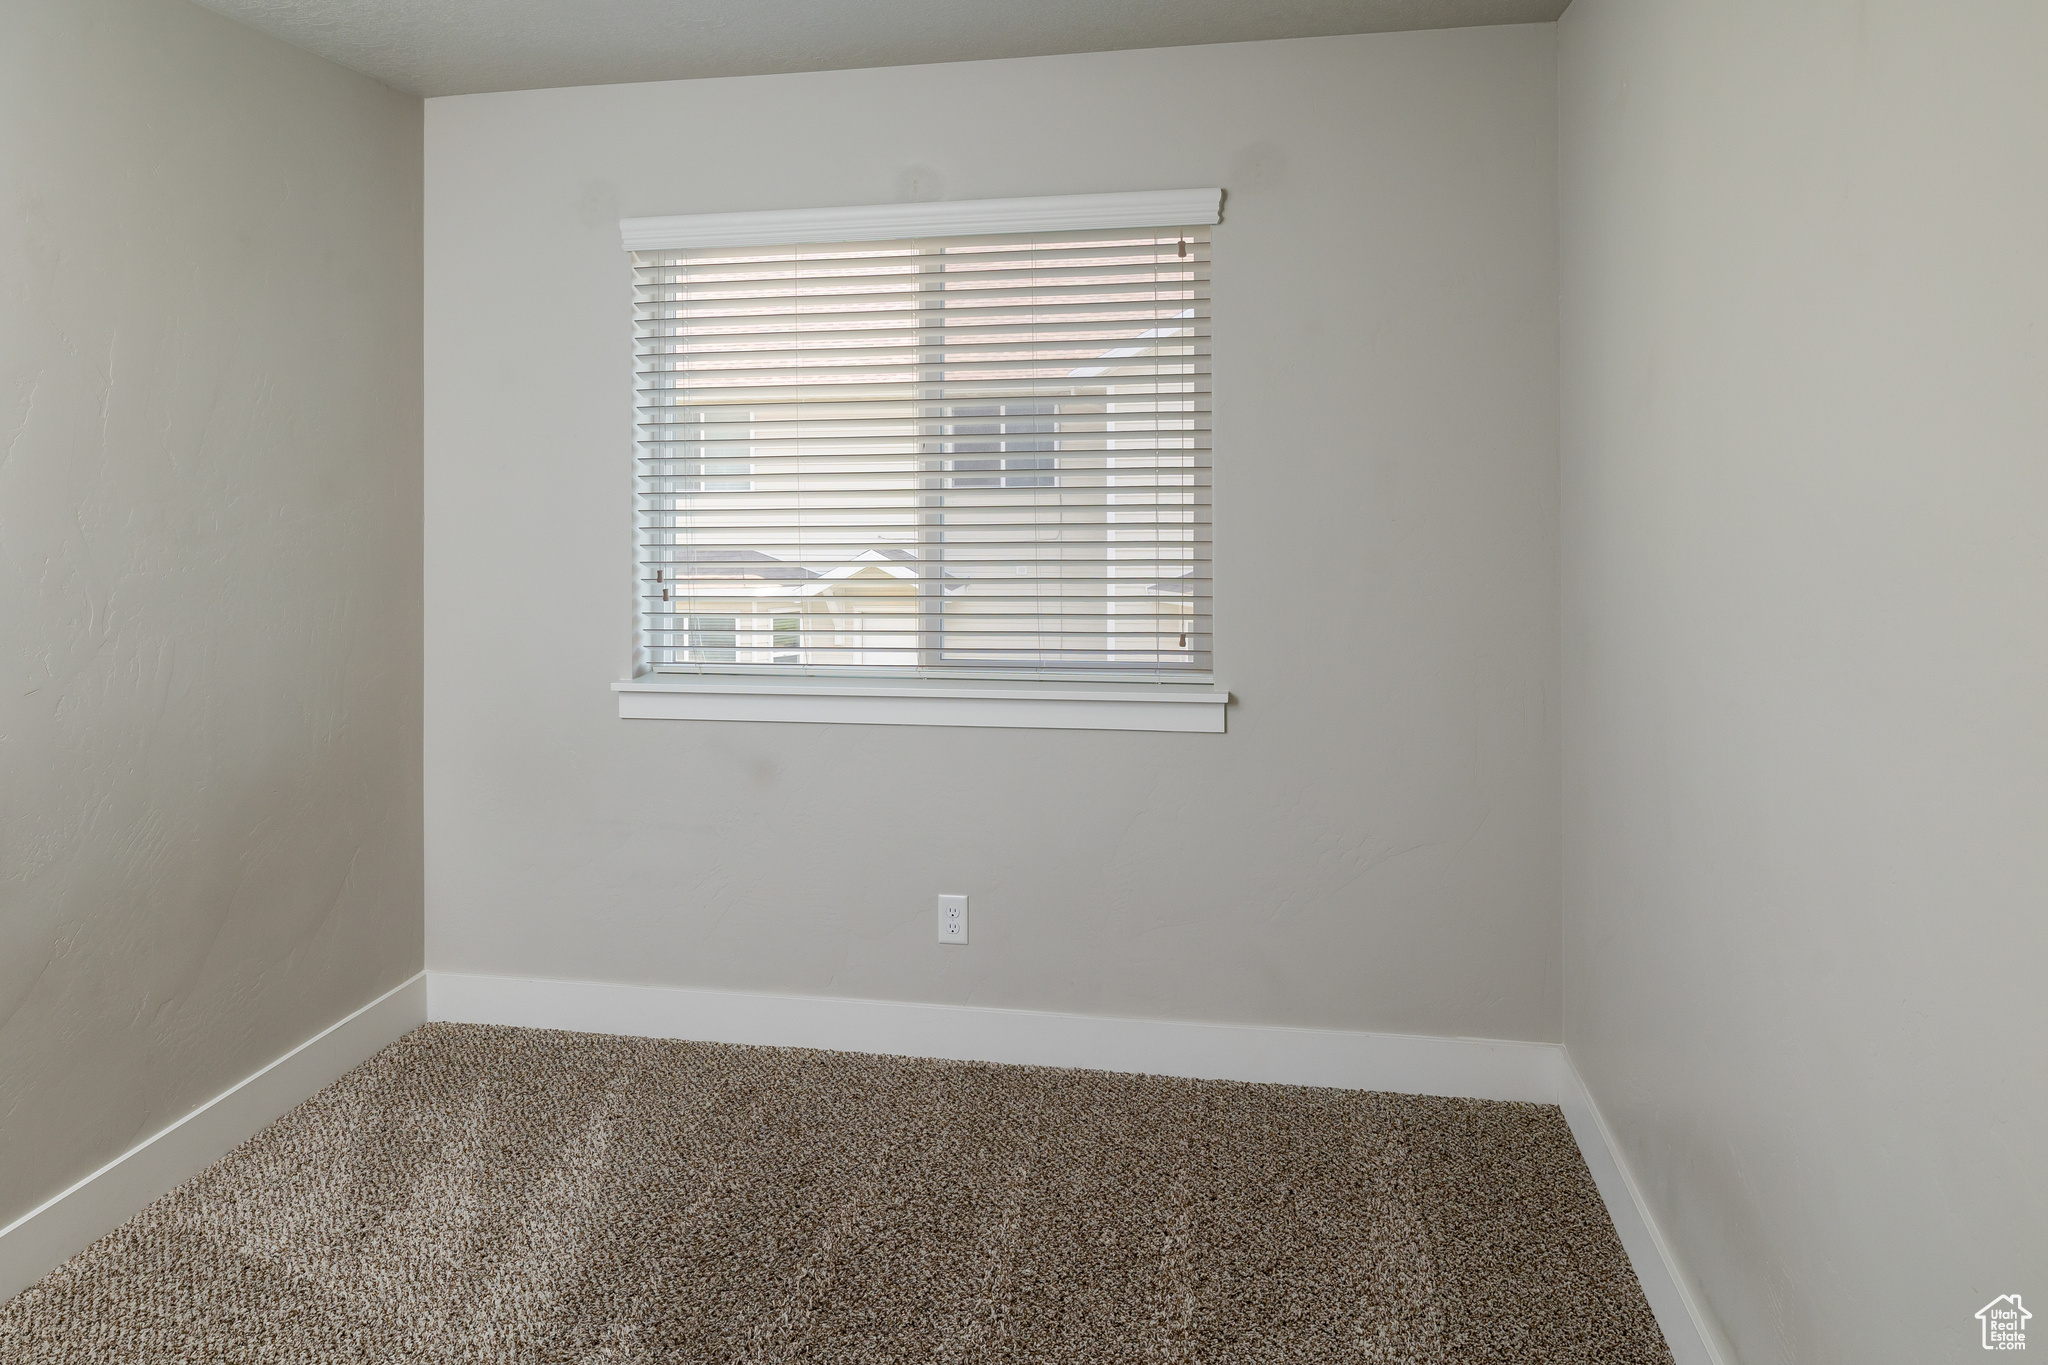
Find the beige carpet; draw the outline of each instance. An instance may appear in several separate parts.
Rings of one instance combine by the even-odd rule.
[[[0,1362],[107,1362],[927,1362],[1660,1362],[1671,1361],[1560,1112],[1555,1107],[432,1024],[388,1049],[0,1309]]]

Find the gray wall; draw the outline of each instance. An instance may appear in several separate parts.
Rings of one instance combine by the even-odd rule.
[[[1740,1361],[1931,1362],[1982,1358],[1974,1312],[1997,1294],[2048,1295],[2048,993],[2048,457],[2048,8],[2033,0],[1933,4],[1903,0],[1577,0],[1563,21],[1566,1041]]]
[[[0,10],[0,750],[0,1225],[415,972],[421,964],[420,715],[419,102],[177,0],[9,0]]]
[[[1124,1014],[1540,1039],[1558,1037],[1554,27],[1531,26],[446,98],[427,105],[427,960],[438,969]],[[620,721],[607,685],[627,672],[632,635],[631,291],[616,219],[653,214],[1218,185],[1230,196],[1215,241],[1218,677],[1239,696],[1227,736]],[[973,946],[934,943],[932,895],[973,896]]]

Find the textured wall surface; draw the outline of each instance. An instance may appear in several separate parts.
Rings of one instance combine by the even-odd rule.
[[[427,960],[440,969],[1187,1018],[1552,1040],[1559,1029],[1555,536],[1554,28],[1543,25],[441,99],[427,102]],[[618,720],[609,684],[628,668],[632,635],[631,293],[616,220],[630,215],[1216,185],[1229,193],[1214,243],[1217,673],[1240,699],[1224,736]],[[973,946],[936,945],[931,898],[943,890],[973,896]]]
[[[1577,0],[1563,22],[1564,488],[1567,1042],[1713,1314],[1745,1365],[1985,1360],[1974,1313],[1996,1295],[2048,1296],[2048,848],[2048,176],[2048,8],[2033,0],[1941,5],[1895,0]]]
[[[415,100],[177,0],[11,0],[0,8],[0,1020],[0,1225],[416,971],[422,958],[419,787],[419,105]]]

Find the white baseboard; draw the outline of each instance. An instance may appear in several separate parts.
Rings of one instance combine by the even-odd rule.
[[[317,1091],[427,1019],[427,975],[422,972],[319,1033],[0,1230],[0,1302],[4,1302],[163,1195],[194,1176]]]
[[[1688,1275],[1655,1220],[1611,1131],[1568,1053],[1561,1051],[1559,1104],[1607,1206],[1612,1221],[1678,1365],[1733,1365],[1734,1358],[1704,1315]]]
[[[430,1019],[721,1042],[820,1048],[898,1055],[1495,1099],[1555,1102],[1562,1049],[1555,1044],[1137,1019],[1019,1010],[429,972]]]

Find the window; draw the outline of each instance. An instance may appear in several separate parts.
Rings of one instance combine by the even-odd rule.
[[[798,615],[774,617],[771,641],[775,664],[800,664],[802,644],[802,617]]]
[[[737,657],[736,617],[691,616],[686,618],[681,633],[686,642],[685,651],[690,661],[700,663],[733,663]]]
[[[1206,681],[1210,665],[1209,233],[1219,192],[1200,192],[630,221],[638,321],[638,471],[642,670],[656,674],[757,672],[919,677]],[[933,220],[898,229],[904,215]]]

